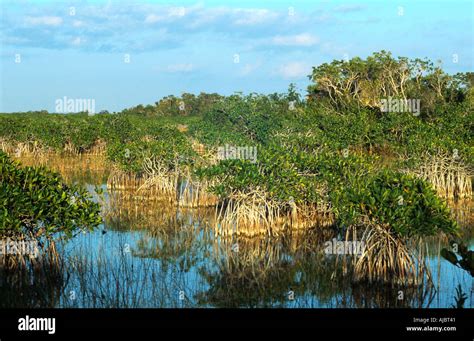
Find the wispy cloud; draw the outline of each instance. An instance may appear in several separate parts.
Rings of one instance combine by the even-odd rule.
[[[77,28],[85,26],[85,23],[83,21],[79,20],[75,20],[72,22],[72,26]]]
[[[252,63],[246,63],[240,70],[240,76],[246,76],[250,75],[254,73],[261,67],[262,63],[259,61],[260,62]]]
[[[272,22],[279,17],[278,13],[271,11],[267,9],[236,9],[231,11],[231,15],[235,17],[234,23],[238,25],[251,25],[262,24]]]
[[[163,10],[164,9],[162,9],[159,14],[152,13],[147,15],[145,19],[145,23],[150,24],[152,24],[160,22],[171,22],[176,19],[184,17],[186,14],[186,8],[184,7],[170,7]]]
[[[275,36],[272,40],[273,44],[277,45],[288,46],[313,46],[319,42],[319,38],[309,33],[301,33],[303,34],[291,35],[287,35],[283,36],[281,35]]]
[[[166,71],[170,73],[183,73],[190,72],[194,70],[194,68],[193,64],[189,63],[179,63],[177,64],[171,64],[166,67]]]
[[[72,45],[77,46],[81,45],[82,42],[83,44],[83,40],[79,37],[77,37],[73,39],[71,43]]]
[[[365,0],[271,2],[262,0],[233,2],[223,0],[184,2],[183,8],[168,2],[152,0],[61,1],[55,0],[0,0],[2,9],[0,30],[3,95],[0,107],[11,110],[48,107],[50,102],[46,93],[74,93],[80,90],[103,99],[104,105],[113,110],[149,101],[170,93],[212,91],[230,94],[237,90],[270,92],[285,90],[290,81],[303,88],[307,86],[311,67],[336,59],[363,57],[382,49],[390,50],[396,55],[446,60],[447,71],[454,72],[472,70],[473,55],[470,42],[472,38],[469,34],[472,21],[470,2],[460,1],[457,6],[441,3],[437,6],[426,6],[423,2],[411,1],[405,17],[397,16],[397,5]],[[131,64],[122,62],[125,54],[131,54]],[[450,55],[459,54],[459,63],[451,62]],[[91,75],[96,80],[93,87],[86,75]],[[21,63],[15,63],[16,54],[21,55]],[[235,63],[235,53],[241,57],[239,63]],[[43,79],[55,79],[45,86]],[[75,6],[74,14],[68,6]],[[116,81],[120,77],[126,81]]]
[[[278,74],[285,78],[286,79],[296,79],[306,77],[310,72],[311,68],[309,64],[303,62],[295,61],[296,62],[291,62],[281,65],[278,69]]]
[[[337,6],[334,10],[337,12],[347,13],[350,12],[357,12],[366,9],[366,6],[362,5],[352,4],[346,4],[348,5],[343,5]]]
[[[33,25],[31,26],[39,25],[54,26],[58,26],[62,24],[63,23],[63,19],[61,17],[57,16],[41,16],[35,17],[27,16],[24,21],[26,25]]]
[[[6,7],[5,21],[1,23],[3,41],[13,46],[17,41],[23,47],[41,47],[51,49],[71,48],[71,38],[80,35],[83,43],[74,45],[78,49],[114,52],[135,49],[135,52],[146,51],[176,46],[200,34],[216,33],[236,39],[251,39],[268,35],[272,30],[274,33],[285,30],[277,24],[279,20],[288,16],[287,11],[279,11],[262,8],[238,8],[222,6],[216,7],[207,7],[201,4],[180,7],[149,3],[120,3],[110,2],[106,4],[90,4],[76,7],[75,14],[70,16],[63,8],[49,4],[38,4],[24,9],[22,14],[16,11],[11,11]],[[49,31],[53,26],[55,30],[54,35]],[[138,42],[143,39],[147,44]],[[167,32],[165,38],[163,32]]]

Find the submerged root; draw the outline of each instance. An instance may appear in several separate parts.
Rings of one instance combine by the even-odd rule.
[[[293,202],[287,203],[278,202],[268,197],[266,193],[259,188],[247,193],[237,193],[227,198],[216,207],[216,219],[219,225],[215,233],[225,235],[232,235],[232,234],[249,236],[264,235],[277,236],[287,230],[292,229],[305,229],[317,226],[330,226],[335,222],[329,205],[325,204],[298,206]]]
[[[146,180],[142,177],[134,173],[124,172],[116,169],[112,171],[107,180],[107,188],[110,190],[132,190],[133,193],[144,184]]]
[[[362,282],[408,286],[415,286],[420,285],[423,280],[425,274],[429,275],[428,270],[420,260],[413,255],[408,244],[408,240],[397,235],[393,232],[389,226],[373,223],[369,223],[362,236],[362,240],[365,246],[361,255],[353,258],[353,278],[355,282]]]
[[[9,308],[13,307],[22,308],[56,307],[59,300],[60,295],[67,283],[67,279],[65,275],[65,262],[59,254],[56,248],[54,241],[49,241],[45,246],[38,245],[38,252],[34,255],[16,254],[0,255],[0,308]],[[32,240],[16,236],[15,241],[26,240]]]
[[[122,190],[129,191],[132,197],[147,200],[153,200],[164,201],[182,207],[204,207],[215,206],[218,201],[218,197],[210,193],[209,189],[212,184],[209,182],[195,180],[188,169],[180,169],[177,165],[171,170],[163,165],[160,161],[154,158],[145,158],[143,164],[143,175],[139,176],[134,173],[128,173],[118,170],[113,171],[107,182],[107,188],[114,190]]]
[[[179,188],[178,201],[178,205],[182,207],[205,207],[216,206],[218,202],[218,197],[210,192],[210,188],[212,184],[206,181],[197,181],[192,178],[193,177],[189,175],[180,181]]]
[[[177,192],[179,181],[179,169],[177,166],[173,171],[163,165],[160,161],[155,158],[145,158],[143,162],[144,176],[144,183],[139,187],[137,192],[151,194],[151,195],[160,193],[161,194],[168,197],[168,202],[175,202],[178,196],[178,192]]]

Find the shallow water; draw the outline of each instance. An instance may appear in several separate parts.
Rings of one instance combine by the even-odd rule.
[[[341,262],[322,252],[322,244],[334,237],[334,232],[328,229],[271,238],[267,237],[249,239],[220,237],[215,235],[212,223],[212,210],[183,209],[142,201],[120,201],[116,193],[106,192],[104,173],[92,174],[87,171],[87,176],[73,175],[65,178],[85,185],[92,194],[96,185],[101,185],[105,190],[104,198],[109,213],[103,225],[94,232],[80,235],[61,246],[60,250],[66,260],[67,281],[50,300],[48,306],[63,307],[311,307],[331,308],[348,307],[415,307],[444,308],[455,304],[456,288],[460,285],[467,298],[463,307],[474,307],[474,286],[471,274],[454,266],[439,256],[439,250],[447,245],[445,241],[434,240],[427,241],[428,255],[425,259],[430,269],[432,280],[419,289],[387,288],[353,284],[340,274]],[[463,204],[457,212],[472,250],[474,244],[471,223],[473,205]]]

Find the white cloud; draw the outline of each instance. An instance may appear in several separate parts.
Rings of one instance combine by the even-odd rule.
[[[164,18],[155,14],[149,14],[145,19],[145,23],[155,23],[163,19]]]
[[[163,15],[152,14],[148,14],[145,19],[145,23],[150,24],[156,23],[159,22],[171,21],[178,18],[183,17],[186,13],[186,8],[184,7],[171,7],[164,10],[165,14]]]
[[[319,38],[315,36],[308,33],[304,33],[296,35],[276,36],[273,38],[273,42],[275,45],[290,46],[312,46],[318,43],[319,42]]]
[[[169,72],[173,73],[184,72],[191,72],[194,68],[193,64],[186,63],[182,63],[180,64],[171,64],[167,66],[166,71]]]
[[[63,20],[61,17],[55,16],[43,16],[39,17],[26,17],[25,19],[25,23],[31,25],[41,25],[54,26],[58,26],[62,24]]]
[[[72,25],[75,27],[80,27],[84,26],[84,22],[79,20],[74,20]]]
[[[248,63],[243,66],[240,70],[240,75],[242,76],[246,76],[252,73],[258,69],[261,65],[261,64],[259,61],[258,63],[252,64]]]
[[[262,8],[235,8],[222,6],[218,7],[205,8],[205,7],[199,5],[192,7],[188,7],[184,10],[190,21],[188,27],[192,28],[212,24],[228,26],[230,24],[237,26],[250,26],[262,24],[271,24],[283,14],[281,13]]]
[[[77,46],[81,45],[82,41],[83,42],[80,37],[75,37],[77,38],[73,39],[71,43],[73,44],[71,45]]]
[[[234,20],[234,24],[239,25],[252,25],[259,24],[274,20],[278,18],[278,14],[267,9],[236,9],[232,11],[233,16],[239,17]]]
[[[308,64],[301,62],[291,62],[280,66],[278,70],[278,73],[285,78],[300,78],[305,77],[310,74],[311,68]]]
[[[172,7],[168,9],[168,16],[171,17],[183,17],[186,13],[186,8],[184,7]]]
[[[31,14],[39,11],[32,11],[20,18],[20,23],[34,29],[34,39],[29,38],[33,33],[28,30],[17,30],[23,25],[18,25],[18,19],[13,15],[8,16],[6,37],[2,40],[17,41],[25,34],[29,40],[24,44],[48,48],[69,48],[73,39],[78,35],[77,29],[80,28],[81,48],[104,52],[113,52],[129,50],[149,51],[184,45],[194,37],[211,36],[220,41],[228,40],[234,45],[252,44],[271,45],[274,35],[282,34],[275,39],[277,43],[292,45],[312,45],[315,41],[313,37],[303,35],[294,37],[295,43],[284,40],[289,28],[294,32],[304,32],[306,23],[300,19],[289,25],[287,9],[277,10],[262,8],[239,8],[228,6],[215,6],[207,7],[200,3],[192,6],[181,7],[156,4],[122,5],[108,3],[107,6],[92,5],[81,8],[80,17],[62,17],[59,10],[55,12],[42,12],[42,14]],[[51,34],[50,28],[61,28],[61,32]]]
[[[337,12],[341,12],[343,13],[360,11],[365,9],[366,7],[362,5],[353,4],[351,5],[341,5],[335,8],[336,13]]]
[[[205,9],[201,7],[196,7],[191,11],[187,8],[187,13],[191,13],[190,17],[191,23],[187,26],[194,28],[212,23],[216,22],[220,18],[224,17],[224,16],[229,14],[229,9],[221,7],[217,8],[211,8]]]

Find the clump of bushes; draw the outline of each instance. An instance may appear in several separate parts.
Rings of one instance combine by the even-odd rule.
[[[21,167],[19,163],[13,161],[4,153],[0,151],[0,237],[30,237],[36,240],[51,239],[60,235],[71,237],[77,232],[95,229],[101,222],[99,204],[93,202],[85,189],[74,185],[67,185],[63,183],[59,175],[41,167]]]

